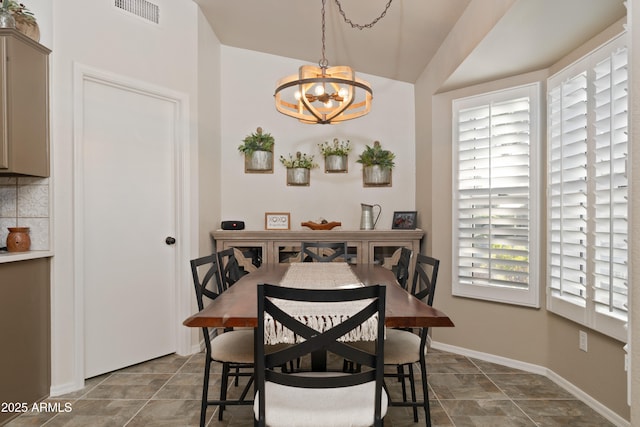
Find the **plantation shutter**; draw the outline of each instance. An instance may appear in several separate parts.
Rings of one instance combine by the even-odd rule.
[[[627,320],[628,282],[628,192],[627,160],[629,155],[627,130],[629,97],[628,92],[627,52],[624,36],[620,36],[590,54],[548,80],[548,261],[548,309],[618,339],[626,339],[624,324]]]
[[[596,311],[624,317],[628,283],[627,266],[627,215],[628,211],[627,194],[628,183],[626,171],[628,150],[627,137],[628,107],[627,84],[627,49],[618,49],[606,59],[597,64],[594,69],[595,145],[595,253],[594,267]]]
[[[465,108],[464,103],[456,104],[454,133],[456,140],[454,189],[455,235],[454,242],[458,289],[462,286],[472,286],[526,291],[530,291],[531,221],[531,121],[532,108],[530,95],[531,87],[504,93],[483,102],[471,102],[471,106]],[[491,292],[480,291],[476,297],[530,305],[537,305],[537,296],[516,298],[500,296],[493,298]]]
[[[554,294],[570,298],[576,303],[584,305],[586,294],[587,221],[587,77],[585,71],[552,89],[549,94],[548,118],[549,140],[550,147],[548,155],[549,227],[550,286]]]

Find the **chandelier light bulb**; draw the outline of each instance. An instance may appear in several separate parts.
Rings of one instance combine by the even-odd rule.
[[[332,101],[330,100],[329,100],[323,104],[327,108],[331,108],[333,105]]]
[[[345,98],[348,94],[348,89],[347,89],[343,87],[338,91],[338,95],[342,98]]]
[[[322,85],[316,85],[314,91],[314,92],[316,96],[320,96],[324,94],[325,93],[324,88]]]
[[[298,101],[301,99],[302,95],[300,91],[295,91],[294,96],[295,100]]]

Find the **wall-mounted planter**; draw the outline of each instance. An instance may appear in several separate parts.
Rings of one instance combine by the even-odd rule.
[[[294,186],[310,186],[310,169],[306,168],[287,168],[287,185]]]
[[[365,150],[360,155],[357,162],[363,164],[363,184],[365,187],[370,186],[391,186],[392,172],[394,165],[395,154],[388,150],[383,150],[379,141],[374,141],[373,146],[366,146]]]
[[[250,154],[245,154],[245,173],[273,173],[273,153],[268,151],[255,151]]]
[[[348,156],[344,155],[328,155],[324,157],[325,161],[325,173],[344,173],[348,172]]]
[[[392,182],[392,169],[387,167],[382,167],[379,165],[372,165],[368,166],[363,166],[363,182],[364,186],[391,186]]]
[[[244,154],[245,160],[245,173],[273,173],[273,155],[275,140],[271,134],[263,132],[262,128],[258,127],[255,132],[245,137],[242,141],[243,142],[237,149]]]

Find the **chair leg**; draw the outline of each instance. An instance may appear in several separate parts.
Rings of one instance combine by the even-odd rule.
[[[408,364],[409,376],[410,388],[411,392],[412,402],[415,403],[417,402],[414,373],[413,364]],[[414,404],[413,409],[414,422],[418,422],[418,415],[417,406],[415,405]]]
[[[402,394],[402,396],[403,402],[407,402],[406,383],[406,376],[404,370],[404,366],[402,365],[397,365],[397,372],[398,382],[401,382]]]
[[[362,368],[363,367],[359,364],[352,361],[349,361],[345,359],[343,362],[343,372],[348,373],[360,373]]]
[[[420,359],[421,380],[422,378],[423,393],[424,409],[425,413],[426,425],[427,427],[431,427],[430,408],[428,388],[426,367],[426,363],[424,358]]]
[[[396,368],[397,372],[397,376],[398,382],[402,382],[404,374],[403,370],[402,365],[397,365]]]
[[[227,397],[227,392],[229,372],[230,371],[228,363],[223,363],[222,371],[221,380],[220,401],[225,401]],[[225,407],[222,403],[219,407],[219,412],[218,419],[221,420],[223,419],[223,412]]]
[[[208,390],[210,374],[211,362],[207,355],[207,359],[205,363],[205,367],[203,383],[202,399],[201,406],[200,423],[200,427],[205,427],[208,396]]]

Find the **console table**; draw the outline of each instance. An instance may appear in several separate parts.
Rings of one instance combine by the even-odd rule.
[[[425,233],[422,229],[406,230],[343,230],[339,229],[327,230],[216,230],[211,233],[217,252],[232,247],[242,251],[253,250],[260,258],[262,263],[271,264],[299,261],[300,243],[304,241],[313,242],[339,242],[346,241],[349,249],[349,262],[360,264],[384,264],[400,247],[408,247],[415,254],[420,252],[420,243]],[[413,272],[413,259],[411,268]]]

